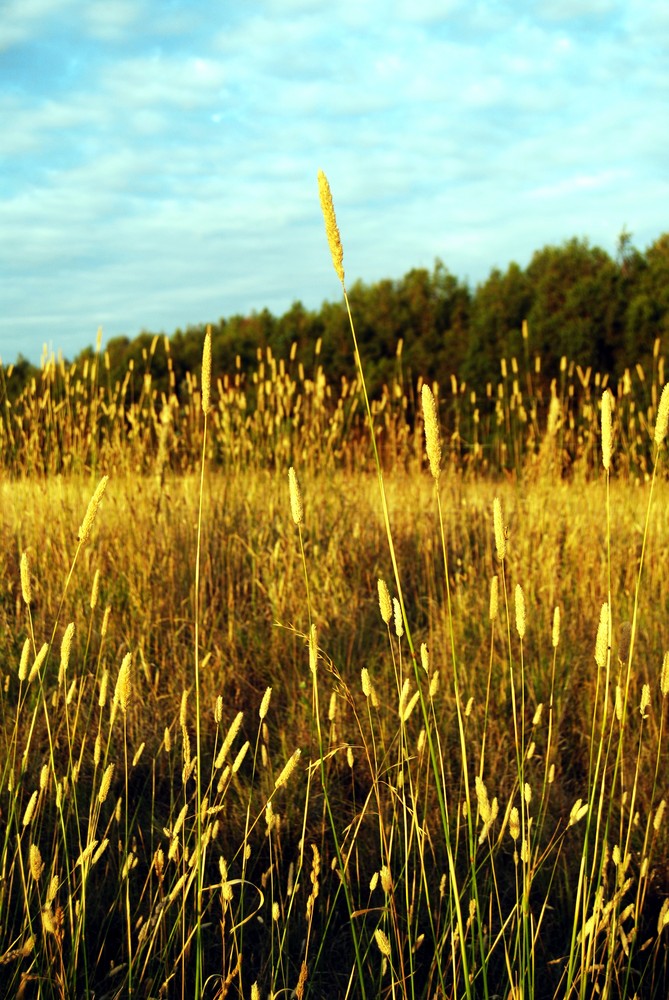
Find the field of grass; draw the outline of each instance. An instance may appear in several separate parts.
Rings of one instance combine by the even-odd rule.
[[[202,370],[162,395],[152,387],[153,343],[139,385],[105,385],[103,355],[80,372],[45,357],[40,379],[3,407],[0,538],[5,554],[0,577],[0,996],[50,998],[335,997],[506,998],[666,998],[668,989],[669,841],[664,815],[667,792],[666,696],[669,691],[669,495],[665,438],[669,401],[659,340],[652,373],[629,373],[612,394],[605,378],[564,363],[560,381],[542,390],[539,365],[503,364],[487,408],[455,380],[448,393],[407,381],[401,371],[382,399],[366,406],[363,362],[356,381],[332,387],[314,355],[314,373],[291,370],[291,359],[259,355],[258,371],[209,379],[207,340]]]

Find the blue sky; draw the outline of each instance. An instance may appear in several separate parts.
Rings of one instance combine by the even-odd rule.
[[[159,332],[266,307],[280,314],[297,298],[310,308],[340,297],[320,218],[316,174],[323,168],[331,183],[344,247],[347,282],[397,276],[441,258],[451,272],[475,286],[495,266],[528,262],[534,249],[580,235],[614,253],[618,235],[625,226],[641,250],[669,228],[669,4],[664,0],[335,0],[218,0],[5,0],[0,21],[0,358],[12,362],[19,351],[36,363],[44,343],[71,358],[103,329],[103,340],[144,329]]]

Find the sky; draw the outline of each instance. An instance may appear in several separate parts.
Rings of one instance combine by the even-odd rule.
[[[147,331],[159,333],[267,307],[279,316],[297,299],[310,309],[341,297],[330,259],[318,201],[317,172],[323,168],[330,181],[342,239],[347,283],[401,277],[413,267],[433,268],[436,259],[472,287],[513,260],[525,267],[534,251],[578,235],[614,254],[623,228],[642,251],[669,228],[669,3],[659,0],[207,0],[2,0],[0,33],[0,358],[7,364],[20,354],[37,364],[44,346],[69,358],[97,340]]]

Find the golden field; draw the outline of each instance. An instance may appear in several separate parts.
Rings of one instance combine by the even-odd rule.
[[[202,367],[177,383],[167,342],[155,338],[144,354],[144,369],[114,381],[101,347],[79,367],[45,355],[39,374],[17,387],[11,367],[2,370],[0,410],[1,532],[0,869],[0,992],[8,998],[442,998],[508,1000],[666,997],[669,908],[666,705],[669,688],[669,488],[666,477],[669,394],[659,339],[648,372],[640,366],[616,382],[568,362],[546,378],[539,358],[500,360],[500,381],[478,394],[454,377],[448,386],[428,385],[404,372],[398,344],[396,379],[370,402],[351,317],[356,377],[331,385],[314,344],[313,371],[259,347],[255,371],[212,372],[210,333],[204,338]],[[344,284],[341,246],[326,181],[320,177],[322,203],[335,270]]]

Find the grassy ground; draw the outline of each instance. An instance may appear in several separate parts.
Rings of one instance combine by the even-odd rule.
[[[563,482],[539,473],[519,487],[441,477],[451,616],[432,479],[398,472],[387,478],[388,504],[417,669],[406,639],[379,615],[378,578],[395,590],[376,484],[373,477],[332,472],[303,480],[304,522],[295,528],[286,475],[257,471],[204,479],[199,617],[200,806],[194,776],[194,591],[199,488],[196,478],[109,480],[89,541],[78,549],[77,532],[92,491],[90,483],[74,479],[2,484],[2,786],[2,958],[7,997],[22,987],[40,996],[192,995],[199,951],[204,995],[278,994],[301,985],[307,995],[509,995],[523,984],[527,996],[589,995],[597,982],[619,996],[662,989],[663,960],[657,924],[669,886],[664,823],[652,824],[665,789],[666,747],[661,746],[664,700],[660,687],[663,652],[668,646],[668,484],[657,483],[648,526],[634,648],[628,682],[617,654],[620,628],[632,620],[649,487],[611,483],[612,654],[603,669],[595,663],[595,638],[607,588],[606,488],[603,482]],[[508,532],[504,573],[496,555],[491,506],[499,495]],[[497,810],[483,843],[479,773]],[[200,902],[190,862],[206,829]],[[526,601],[526,631],[519,642],[514,603],[518,583]],[[601,887],[598,926],[579,946],[571,934],[598,913],[596,891]],[[28,552],[32,593],[27,606],[21,588],[20,553]],[[630,701],[624,728],[613,711],[617,681]],[[286,787],[273,783],[297,748],[302,754]],[[490,623],[490,583],[495,574],[501,584],[498,617]],[[69,621],[76,625],[68,662],[61,667],[61,640]],[[518,843],[508,832],[513,805],[524,813]],[[126,704],[117,680],[128,652],[130,684]],[[236,713],[245,713],[232,746],[220,753]],[[593,889],[578,884],[580,859],[587,858]],[[576,799],[593,808],[568,827]],[[30,682],[33,660],[45,642],[50,651]],[[551,644],[555,606],[561,611],[559,644]],[[19,666],[25,637],[30,639],[24,680]],[[615,845],[627,847],[628,861],[612,862]],[[430,653],[426,674],[417,651],[423,641]],[[101,797],[103,774],[114,763],[109,790]],[[263,720],[258,714],[267,687],[272,697]],[[34,815],[25,822],[33,791],[38,791]],[[644,683],[651,703],[639,713]]]

